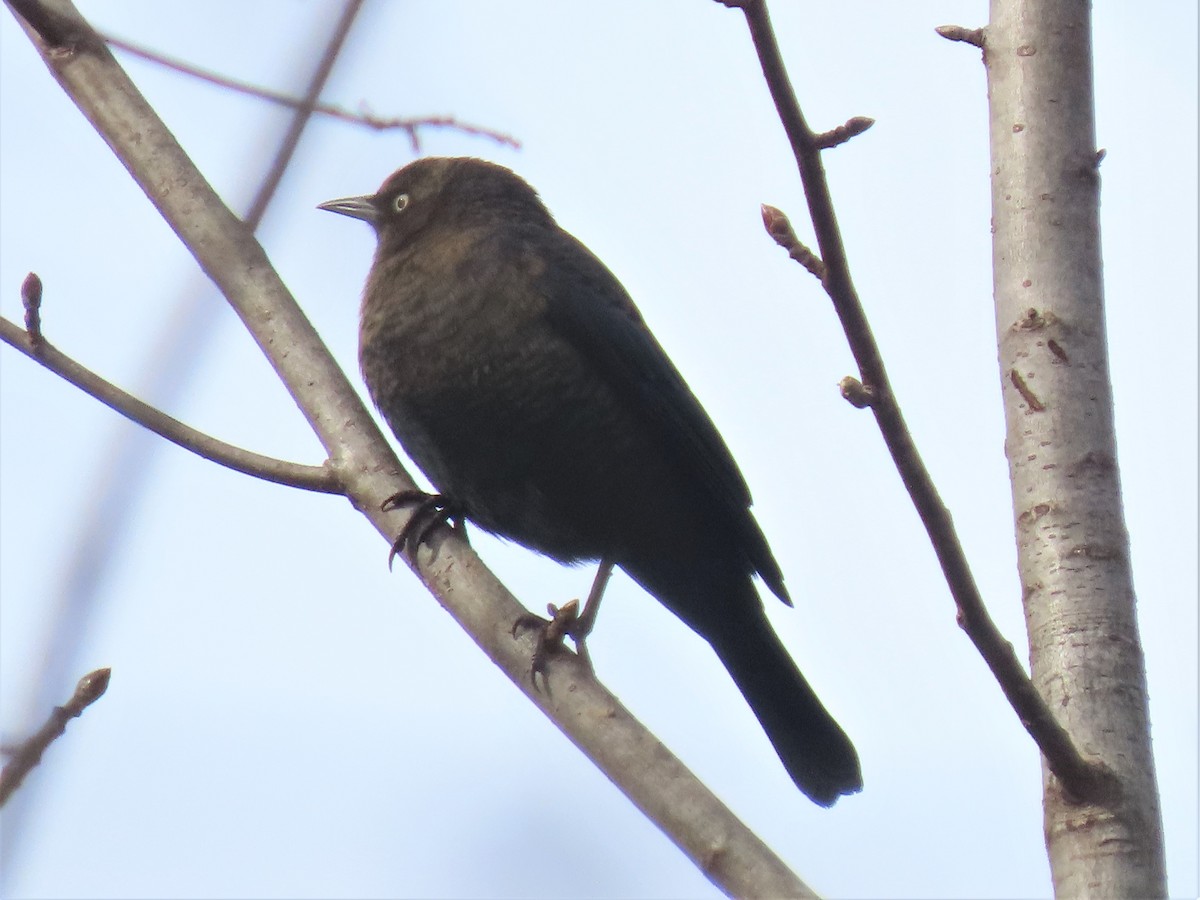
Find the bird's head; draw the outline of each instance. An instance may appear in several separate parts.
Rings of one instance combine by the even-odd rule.
[[[461,157],[428,157],[413,162],[393,173],[374,194],[339,199],[320,204],[319,208],[366,221],[373,226],[382,245],[405,245],[417,234],[433,226],[466,228],[499,219],[550,220],[549,214],[532,187],[509,169],[480,159]]]

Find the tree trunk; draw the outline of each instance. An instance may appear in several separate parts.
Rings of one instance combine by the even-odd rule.
[[[1084,0],[992,0],[984,47],[990,99],[994,284],[998,342],[1019,563],[1034,682],[1081,749],[1112,769],[1119,781],[1118,797],[1069,798],[1055,777],[1043,767],[1045,833],[1056,897],[1155,897],[1166,893],[1161,818],[1150,738],[1144,661],[1137,626],[1128,539],[1121,500],[1105,327],[1099,223],[1099,156],[1096,150],[1089,3]]]

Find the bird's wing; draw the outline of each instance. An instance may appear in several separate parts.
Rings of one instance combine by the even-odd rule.
[[[605,379],[616,386],[621,396],[633,398],[650,422],[659,423],[664,436],[709,483],[718,486],[724,499],[745,510],[751,503],[750,492],[718,430],[645,323],[625,289],[603,263],[572,236],[560,231],[562,238],[570,243],[542,277],[548,293],[547,315],[553,327],[592,362]]]
[[[752,495],[728,448],[709,417],[645,323],[625,289],[603,263],[567,232],[556,229],[563,244],[541,277],[547,296],[546,314],[552,327],[595,364],[597,371],[638,407],[645,421],[712,490],[715,498],[726,511],[730,525],[752,562],[774,592],[789,603],[781,574],[758,526],[748,512]]]

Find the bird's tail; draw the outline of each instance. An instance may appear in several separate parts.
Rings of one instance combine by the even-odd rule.
[[[862,778],[858,756],[849,738],[826,710],[789,655],[769,623],[762,608],[756,606],[733,628],[721,629],[718,634],[709,636],[710,642],[758,719],[787,771],[801,791],[817,804],[826,807],[833,805],[840,796],[862,790]]]

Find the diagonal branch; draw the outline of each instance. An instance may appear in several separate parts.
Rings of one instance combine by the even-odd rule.
[[[107,50],[94,42],[63,48],[34,33],[34,41],[55,78],[99,132],[241,318],[321,440],[348,496],[390,544],[405,523],[407,512],[382,510],[380,500],[414,486],[345,376],[270,265],[252,233],[223,204]],[[546,666],[553,692],[538,690],[529,681],[534,642],[530,635],[512,636],[512,626],[526,611],[453,531],[441,529],[407,561],[425,585],[514,684],[721,889],[734,896],[812,896],[811,890],[607,691],[573,654],[556,655]],[[79,31],[89,28],[67,0],[6,0],[13,7],[50,6]]]
[[[892,389],[880,352],[853,283],[821,158],[822,140],[807,124],[789,80],[764,0],[717,0],[727,6],[742,9],[770,92],[797,162],[824,267],[822,284],[832,301],[860,371],[861,384],[844,386],[856,406],[870,406],[905,486],[926,529],[958,609],[957,620],[982,655],[1019,718],[1041,750],[1051,768],[1072,794],[1083,799],[1110,790],[1112,783],[1109,770],[1083,756],[1037,692],[1010,643],[1004,638],[987,612],[950,516],[914,443]],[[783,216],[781,222],[768,222],[768,232],[795,258],[805,252]]]
[[[202,457],[239,472],[279,484],[318,492],[339,494],[344,492],[340,479],[332,468],[299,464],[264,456],[224,442],[187,425],[127,393],[59,351],[38,333],[26,332],[10,320],[0,317],[0,339],[127,418],[177,445]]]

